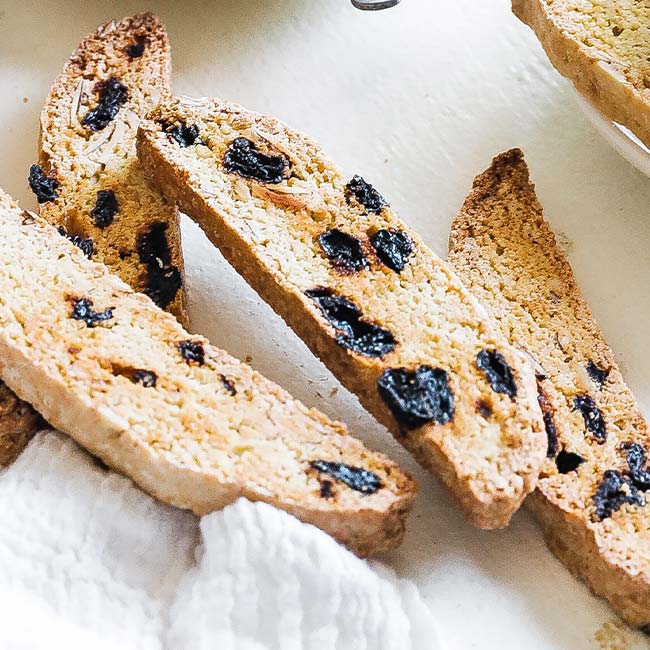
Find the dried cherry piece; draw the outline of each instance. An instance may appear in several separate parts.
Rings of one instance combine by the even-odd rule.
[[[409,257],[413,251],[413,244],[409,236],[404,231],[381,229],[370,237],[370,241],[376,252],[377,256],[384,265],[399,274],[405,266]]]
[[[538,403],[542,412],[545,429],[547,436],[547,457],[552,458],[556,456],[559,447],[558,436],[553,416],[553,410],[547,396],[541,387],[538,381]]]
[[[499,351],[495,350],[484,349],[479,352],[477,356],[476,363],[477,367],[484,373],[492,389],[498,393],[503,393],[512,398],[516,396],[517,390],[512,371],[504,357]]]
[[[360,240],[335,228],[326,231],[319,236],[318,240],[322,249],[336,270],[345,273],[353,273],[368,267],[368,262],[364,254],[362,245]]]
[[[585,462],[585,459],[576,453],[569,452],[564,449],[560,451],[555,460],[558,471],[563,475],[576,470],[581,464]]]
[[[59,226],[57,230],[60,235],[67,238],[70,241],[82,251],[86,257],[91,258],[93,253],[93,240],[89,238],[84,240],[82,237],[75,235],[69,235],[66,230],[63,226]]]
[[[368,470],[343,463],[320,460],[315,460],[310,462],[310,467],[321,473],[328,475],[334,479],[343,483],[354,490],[368,495],[376,492],[383,487],[383,483],[376,474]]]
[[[112,308],[107,308],[102,312],[98,312],[93,309],[93,301],[87,298],[83,297],[82,298],[74,299],[71,315],[72,318],[78,320],[83,320],[89,328],[93,328],[99,323],[113,318]]]
[[[157,380],[157,375],[152,371],[141,369],[136,369],[132,375],[132,380],[135,383],[139,383],[146,387],[155,387]]]
[[[650,490],[650,468],[646,468],[646,457],[644,448],[638,443],[627,442],[621,444],[620,447],[622,450],[627,451],[626,459],[629,469],[630,477],[634,486],[643,491]]]
[[[131,59],[140,58],[144,52],[146,42],[146,38],[142,36],[138,36],[135,41],[126,48],[126,52]]]
[[[199,138],[199,129],[197,125],[187,125],[183,123],[177,126],[163,125],[164,130],[170,138],[182,147],[186,148],[195,144],[199,144],[202,142]]]
[[[327,499],[332,498],[334,495],[333,489],[333,485],[332,481],[326,480],[320,480],[320,497]]]
[[[602,443],[606,440],[607,434],[606,425],[601,412],[596,406],[594,400],[588,395],[576,395],[573,400],[574,406],[574,410],[578,410],[582,415],[587,431],[593,435],[597,441]]]
[[[236,396],[237,392],[235,385],[233,381],[222,374],[220,374],[219,379],[222,384],[226,390],[231,396]]]
[[[348,298],[338,295],[326,288],[318,288],[304,292],[307,296],[316,302],[327,319],[338,332],[336,339],[337,343],[343,347],[366,356],[381,357],[393,351],[396,345],[395,338],[391,332],[374,323],[363,320],[361,310]]]
[[[55,178],[45,175],[41,166],[33,163],[30,167],[28,178],[28,182],[31,189],[35,195],[39,204],[56,200],[58,196],[57,190],[61,184]]]
[[[104,129],[116,116],[122,104],[126,102],[128,98],[127,88],[114,77],[112,77],[107,80],[99,82],[95,84],[94,91],[99,94],[99,98],[97,106],[86,114],[82,120],[82,124],[89,127],[94,132]]]
[[[182,357],[189,363],[196,363],[200,366],[204,364],[205,360],[205,352],[202,343],[189,340],[185,340],[177,343],[177,347]]]
[[[446,424],[454,418],[454,396],[449,385],[448,373],[444,370],[439,368],[433,368],[427,365],[421,365],[413,371],[406,368],[390,368],[384,371],[377,382],[378,391],[383,400],[391,411],[398,422],[409,428],[415,428],[429,422],[435,422],[439,424]]]
[[[172,257],[166,234],[167,224],[163,222],[158,222],[151,225],[149,229],[140,236],[137,249],[140,261],[147,266],[147,285],[144,291],[158,306],[164,309],[174,300],[182,285],[182,276],[180,270],[175,266],[171,264]]]
[[[260,151],[252,141],[244,137],[239,137],[232,141],[224,157],[224,165],[227,173],[236,173],[240,175],[263,183],[274,184],[281,183],[289,174],[292,163],[283,155],[268,155]]]
[[[595,507],[594,514],[594,520],[599,521],[611,517],[614,512],[618,511],[623,504],[631,504],[641,506],[645,506],[645,501],[642,495],[627,476],[623,476],[618,470],[606,470],[601,481],[592,497],[592,501]]]
[[[96,226],[103,229],[113,223],[115,215],[119,212],[119,205],[114,191],[110,189],[106,190],[101,190],[97,192],[96,204],[91,213]]]
[[[608,369],[603,369],[599,367],[591,360],[589,360],[586,367],[588,374],[593,381],[602,389],[608,377],[610,370]]]
[[[382,196],[372,185],[368,183],[359,175],[355,175],[345,186],[345,196],[348,203],[354,198],[359,203],[364,206],[366,212],[378,214],[388,204]]]

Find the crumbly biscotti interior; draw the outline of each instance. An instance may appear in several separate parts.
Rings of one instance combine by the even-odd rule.
[[[521,152],[516,149],[496,157],[490,168],[476,179],[472,191],[452,225],[449,259],[467,285],[494,315],[506,335],[530,355],[536,367],[540,403],[543,409],[548,439],[547,457],[536,492],[529,503],[543,527],[549,546],[572,571],[587,582],[595,592],[607,598],[625,619],[637,626],[650,624],[650,466],[647,456],[650,445],[650,433],[633,396],[578,287],[571,268],[542,213]]]
[[[474,525],[489,528],[504,526],[535,483],[544,455],[545,442],[532,371],[527,360],[507,340],[447,266],[396,216],[379,192],[358,175],[347,182],[314,142],[278,121],[222,100],[181,98],[161,103],[140,126],[137,150],[152,183],[198,222],[224,255],[381,422],[450,488]]]
[[[56,226],[94,260],[105,264],[133,288],[150,296],[157,305],[172,312],[183,324],[187,325],[183,281],[183,265],[178,212],[145,182],[135,151],[135,136],[140,119],[170,92],[171,61],[169,43],[164,25],[153,14],[140,14],[117,21],[111,21],[86,37],[70,57],[51,89],[41,113],[40,168],[32,168],[29,181],[38,197],[41,215]]]
[[[414,499],[415,483],[392,462],[348,435],[344,426],[301,404],[272,382],[199,336],[190,335],[172,316],[158,308],[147,296],[136,292],[101,265],[88,260],[81,251],[49,225],[16,207],[4,193],[0,198],[0,258],[12,261],[0,266],[0,283],[5,288],[0,303],[0,374],[9,387],[29,402],[51,423],[159,499],[201,514],[220,508],[241,496],[270,503],[322,528],[360,554],[374,553],[398,545],[404,530],[404,517]]]
[[[26,446],[38,429],[44,426],[44,422],[38,413],[27,403],[19,399],[4,383],[0,381],[0,468],[10,465],[18,456]]]

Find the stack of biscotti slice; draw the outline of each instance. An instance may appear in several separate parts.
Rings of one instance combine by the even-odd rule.
[[[627,126],[643,141],[650,146],[650,30],[650,3],[638,0],[512,0],[514,13],[533,29],[544,48],[551,62],[559,72],[571,80],[575,87],[609,118]]]
[[[184,293],[182,287],[183,264],[177,210],[145,184],[135,151],[135,135],[140,118],[170,92],[171,59],[167,33],[158,18],[148,13],[106,23],[84,39],[67,62],[62,73],[53,85],[41,114],[40,164],[31,167],[29,182],[38,199],[41,215],[54,225],[89,257],[106,264],[128,284],[146,293],[160,306],[168,309],[187,325]],[[9,464],[20,452],[42,422],[35,412],[0,383],[0,466]]]
[[[40,214],[74,242],[91,258],[107,265],[134,289],[149,295],[157,305],[172,312],[184,324],[188,323],[182,286],[183,268],[178,211],[146,184],[135,150],[136,133],[140,119],[170,93],[171,56],[166,30],[158,18],[151,14],[140,14],[118,21],[111,21],[86,37],[73,53],[51,89],[41,114],[40,161],[30,172],[30,183],[39,200]]]
[[[548,434],[548,455],[537,490],[527,502],[542,525],[548,545],[575,575],[583,579],[595,593],[605,597],[632,626],[650,625],[650,482],[650,432],[578,287],[571,268],[544,218],[520,150],[513,150],[496,157],[489,169],[474,180],[474,186],[452,226],[449,258],[466,284],[496,317],[506,335],[529,354],[536,368],[540,400]]]
[[[379,420],[452,490],[472,523],[490,529],[506,525],[525,496],[534,488],[546,447],[532,369],[522,354],[514,349],[449,268],[398,219],[379,192],[358,175],[346,182],[313,141],[278,121],[216,99],[179,98],[161,104],[140,126],[137,151],[152,183],[198,223],[244,277]]]
[[[241,496],[275,505],[324,530],[361,555],[389,549],[400,542],[404,527],[403,520],[414,499],[415,483],[393,463],[349,436],[344,426],[299,403],[278,386],[198,336],[189,335],[174,317],[158,308],[147,296],[136,292],[101,265],[90,260],[66,238],[57,236],[54,228],[23,212],[3,193],[0,202],[0,284],[4,288],[0,309],[0,374],[9,387],[31,404],[53,425],[67,433],[110,466],[127,475],[149,493],[168,503],[202,514],[222,507]]]

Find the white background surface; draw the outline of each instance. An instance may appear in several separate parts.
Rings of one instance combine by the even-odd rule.
[[[0,184],[28,207],[35,207],[25,182],[29,165],[36,157],[38,111],[49,86],[71,50],[86,32],[105,20],[144,9],[156,10],[167,23],[173,47],[176,92],[189,94],[218,95],[273,114],[316,137],[348,174],[360,173],[373,183],[440,256],[445,254],[449,223],[476,175],[496,153],[516,144],[524,149],[543,205],[553,226],[574,243],[570,256],[579,280],[645,412],[650,415],[650,384],[646,377],[650,353],[648,331],[650,260],[650,181],[637,172],[595,133],[579,110],[572,89],[548,64],[534,36],[510,14],[507,0],[404,0],[398,8],[375,14],[360,14],[345,0],[217,0],[198,2],[41,2],[0,0]],[[252,364],[305,401],[348,423],[356,435],[387,452],[418,476],[422,488],[403,547],[384,559],[405,576],[413,578],[456,647],[509,650],[600,648],[592,635],[614,614],[573,580],[545,549],[537,528],[526,513],[520,513],[507,531],[488,533],[472,530],[464,521],[435,482],[427,477],[343,389],[331,394],[337,384],[305,347],[231,270],[192,224],[185,222],[184,236],[193,328],[239,357],[252,356]]]

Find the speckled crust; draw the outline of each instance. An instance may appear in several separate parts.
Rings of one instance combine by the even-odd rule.
[[[159,107],[140,126],[137,151],[153,185],[195,220],[228,260],[360,400],[425,466],[433,471],[452,492],[473,524],[483,528],[504,527],[536,482],[544,454],[545,441],[531,367],[521,353],[514,350],[450,270],[387,207],[368,213],[355,199],[346,199],[345,182],[314,142],[276,120],[219,100],[180,98]],[[412,428],[401,425],[378,393],[377,381],[386,369],[400,367],[413,369],[423,363],[446,370],[455,402],[455,414],[449,423],[431,422]],[[337,333],[305,291],[324,286],[354,301],[367,319],[392,332],[398,344],[381,358],[351,351],[338,343]],[[245,136],[270,155],[284,154],[291,162],[291,179],[267,185],[225,170],[224,153],[237,136]],[[334,227],[359,239],[369,264],[357,272],[341,272],[329,261],[319,243],[320,234]],[[369,238],[380,229],[402,231],[410,237],[414,248],[400,274],[384,265],[374,254]],[[477,354],[484,349],[501,350],[513,372],[517,388],[516,398],[493,391],[477,366]],[[162,130],[160,125],[198,125],[198,140],[190,146],[181,147]]]
[[[65,228],[68,234],[93,239],[93,260],[105,264],[136,290],[147,292],[151,272],[138,256],[138,241],[154,223],[165,223],[172,264],[183,274],[183,265],[178,211],[147,186],[135,153],[135,137],[139,120],[163,98],[170,94],[171,56],[166,29],[157,17],[147,13],[109,22],[87,36],[73,53],[51,89],[41,113],[40,163],[46,174],[55,178],[60,184],[57,200],[40,204],[40,213],[48,222]],[[114,77],[127,88],[128,98],[105,128],[94,132],[82,120],[98,103],[98,83]],[[101,190],[113,190],[120,206],[113,223],[104,228],[98,227],[91,213],[97,202],[97,193]],[[166,307],[187,327],[188,321],[182,287]],[[141,56],[129,55],[129,46],[142,44]]]
[[[44,424],[43,420],[32,408],[29,404],[19,399],[4,383],[0,381],[0,467],[5,467],[12,463],[22,451],[33,436]]]
[[[4,287],[0,310],[0,376],[17,395],[33,404],[53,426],[65,432],[113,468],[130,477],[145,490],[165,502],[203,514],[222,507],[242,496],[267,502],[325,530],[358,554],[367,555],[396,547],[403,537],[405,515],[412,506],[416,489],[414,481],[393,462],[349,436],[345,427],[295,400],[281,388],[201,337],[188,334],[173,316],[156,307],[151,300],[108,272],[105,266],[88,260],[79,249],[41,220],[21,210],[5,195],[0,193],[0,258],[12,263],[0,265],[0,286]],[[313,460],[343,463],[374,473],[379,484],[366,493],[313,468]],[[101,318],[79,309],[79,299],[89,300]],[[193,346],[188,355],[187,341]]]
[[[646,27],[650,21],[650,5],[636,0],[609,0],[598,2],[591,0],[511,0],[514,13],[534,30],[552,63],[560,73],[573,82],[575,88],[611,119],[630,128],[644,142],[650,145],[650,35]]]
[[[571,268],[542,214],[521,151],[513,150],[496,157],[490,168],[475,180],[474,187],[452,225],[449,258],[465,282],[497,319],[505,333],[533,357],[538,372],[540,392],[545,395],[557,434],[557,450],[550,454],[542,471],[537,490],[526,502],[541,524],[548,546],[573,574],[585,581],[595,593],[606,598],[625,620],[636,627],[650,624],[650,506],[625,505],[600,522],[595,514],[593,496],[606,470],[615,469],[627,475],[629,470],[621,443],[635,442],[650,450],[650,432],[578,287]],[[608,435],[602,443],[586,430],[585,421],[573,404],[576,395],[590,395],[603,417]],[[585,461],[574,470],[561,473],[555,457],[561,450],[578,454]],[[590,361],[607,373],[602,385],[586,370]]]

